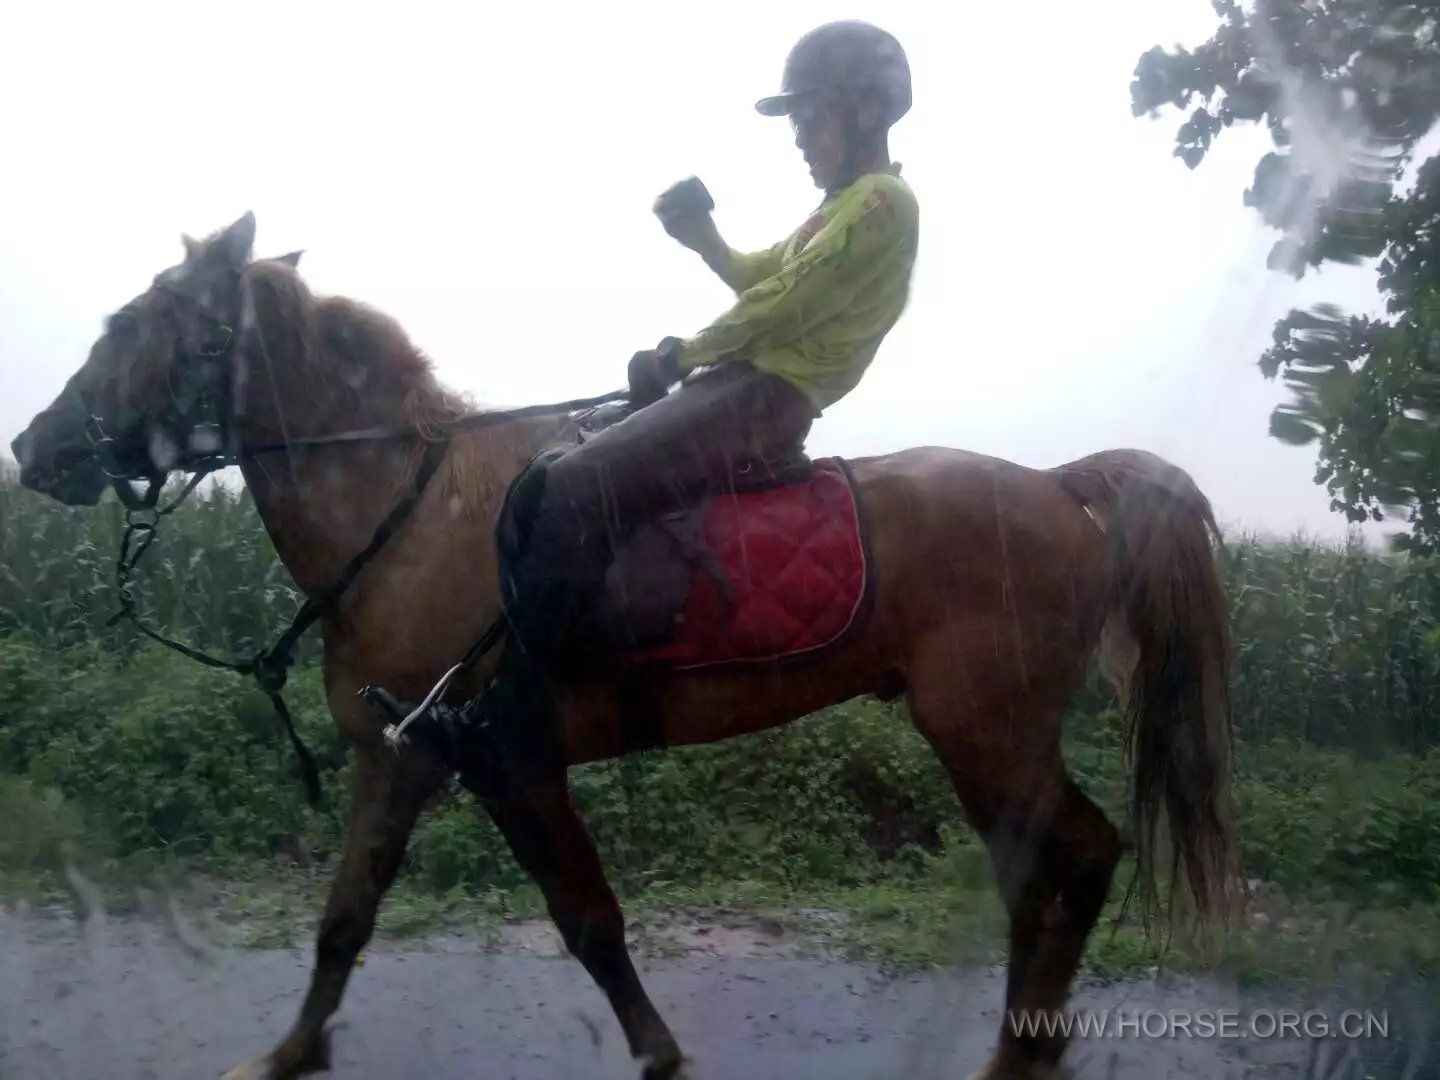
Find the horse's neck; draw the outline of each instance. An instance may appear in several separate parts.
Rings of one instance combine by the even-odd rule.
[[[419,437],[299,448],[245,457],[242,471],[277,553],[301,589],[311,595],[335,581],[349,561],[370,543],[379,525],[414,487],[422,446]],[[389,384],[373,367],[364,393],[345,392],[343,378],[313,366],[335,362],[313,355],[313,337],[302,333],[291,312],[258,305],[254,351],[245,355],[235,397],[235,428],[242,448],[379,426],[404,430],[411,427],[402,383]],[[456,437],[406,531],[432,528],[444,537],[445,521],[459,516],[487,525],[495,519],[510,479],[558,427],[554,419],[522,421]],[[427,513],[443,497],[448,516]]]
[[[414,487],[421,444],[417,439],[323,446],[247,458],[241,468],[261,518],[284,565],[303,591],[310,595],[334,583],[348,562],[371,542],[379,525]],[[480,523],[479,535],[467,541],[486,543],[510,482],[528,460],[553,437],[558,426],[554,419],[531,419],[458,436],[446,447],[445,460],[427,487],[426,496],[404,528],[453,534],[457,518]]]
[[[407,447],[397,442],[326,447],[261,455],[244,460],[242,471],[260,516],[282,562],[305,594],[313,594],[337,579],[347,562],[367,546],[377,527],[404,492],[409,475]]]

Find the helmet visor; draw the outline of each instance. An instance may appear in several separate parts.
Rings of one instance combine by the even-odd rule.
[[[756,103],[756,111],[767,116],[791,116],[804,105],[816,99],[821,92],[817,89],[805,89],[767,97],[762,99]]]

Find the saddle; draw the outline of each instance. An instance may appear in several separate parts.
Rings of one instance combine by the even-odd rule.
[[[865,596],[866,563],[859,512],[845,467],[836,459],[813,463],[798,445],[777,458],[746,462],[729,476],[719,476],[689,504],[633,525],[617,542],[586,628],[588,650],[621,657],[632,665],[677,667],[769,658],[830,642],[852,623]],[[578,413],[561,442],[536,456],[510,486],[496,530],[502,571],[523,553],[543,493],[545,470],[564,454],[630,414],[624,403],[619,402]]]

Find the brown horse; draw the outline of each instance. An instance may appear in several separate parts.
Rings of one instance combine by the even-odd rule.
[[[1060,718],[1097,654],[1127,707],[1141,898],[1152,902],[1167,882],[1185,885],[1200,916],[1224,914],[1232,889],[1226,612],[1212,557],[1212,517],[1206,500],[1183,471],[1141,451],[1108,451],[1046,471],[956,450],[926,448],[852,462],[858,497],[871,526],[874,605],[839,648],[792,666],[672,673],[658,689],[667,744],[703,743],[776,726],[857,695],[906,696],[911,718],[950,775],[967,818],[986,841],[1010,920],[1009,1010],[1060,1011],[1122,851],[1117,830],[1067,774],[1060,752]],[[427,363],[392,319],[349,300],[312,296],[289,259],[250,261],[254,221],[249,215],[204,242],[186,241],[187,258],[110,319],[84,365],[14,445],[25,485],[71,504],[94,504],[106,486],[93,441],[102,424],[114,452],[183,467],[186,440],[195,434],[178,391],[203,359],[222,366],[229,434],[242,448],[284,442],[287,450],[243,457],[244,476],[278,552],[301,589],[312,594],[329,584],[409,486],[423,447],[468,409],[435,383]],[[325,1032],[421,811],[447,775],[441,763],[417,747],[398,757],[383,744],[380,719],[356,697],[372,681],[417,699],[498,613],[493,527],[509,480],[567,421],[560,415],[454,434],[441,469],[411,516],[322,625],[328,707],[356,754],[346,845],[321,923],[312,979],[296,1024],[271,1052],[228,1073],[231,1078],[288,1077],[325,1062]],[[482,799],[522,866],[536,879],[565,942],[607,995],[645,1077],[678,1076],[683,1055],[631,966],[619,907],[560,771],[519,791]],[[627,735],[617,686],[591,680],[562,690],[562,738],[570,763],[622,755]],[[980,1077],[1055,1076],[1064,1040],[1023,1035],[1002,1024],[997,1050]],[[406,425],[412,439],[321,446],[301,440],[378,425]]]

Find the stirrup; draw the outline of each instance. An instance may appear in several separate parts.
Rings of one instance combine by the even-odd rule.
[[[392,695],[381,687],[368,685],[358,690],[358,696],[378,711],[389,721],[383,731],[385,744],[398,755],[404,748],[407,728],[434,706],[435,702],[448,691],[451,684],[460,673],[477,663],[503,639],[508,629],[507,621],[503,614],[492,621],[481,636],[460,660],[445,673],[420,704],[407,714],[403,705]]]
[[[407,714],[403,705],[391,694],[381,687],[368,685],[358,690],[358,696],[368,704],[375,708],[389,721],[383,731],[384,741],[391,751],[398,755],[402,753],[407,741],[407,729],[415,722],[430,711],[435,702],[446,693],[453,681],[468,664],[462,660],[446,672],[421,702]]]

